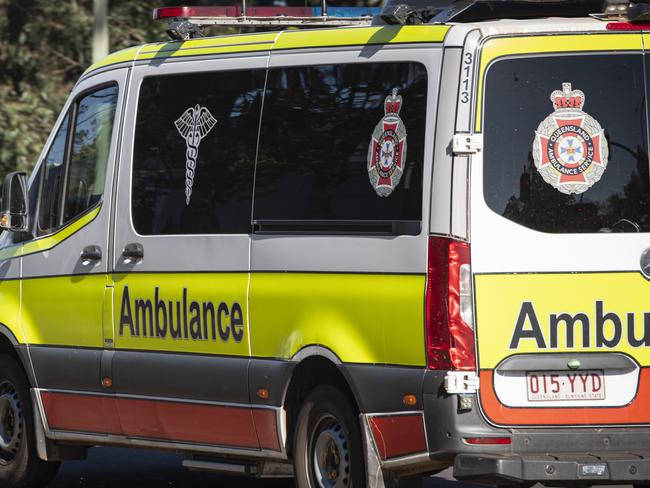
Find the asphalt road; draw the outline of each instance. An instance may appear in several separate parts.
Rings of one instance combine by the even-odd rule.
[[[97,447],[90,449],[88,459],[84,461],[64,462],[59,473],[49,488],[231,488],[293,488],[293,481],[285,479],[258,479],[226,476],[209,473],[190,472],[181,466],[182,458],[180,454],[141,450]],[[486,488],[485,486],[458,482],[451,477],[451,471],[447,470],[434,477],[427,478],[423,483],[423,488]],[[611,485],[607,488],[632,488],[632,485]],[[543,488],[541,484],[531,488]]]
[[[293,488],[293,481],[285,479],[255,479],[239,477],[231,477],[208,473],[190,472],[181,466],[182,458],[180,454],[141,450],[97,447],[90,449],[88,459],[84,461],[70,461],[63,464],[59,473],[49,488],[227,488]],[[424,481],[423,488],[486,488],[479,485],[466,484],[451,480],[449,474],[443,472],[441,477],[433,477]]]

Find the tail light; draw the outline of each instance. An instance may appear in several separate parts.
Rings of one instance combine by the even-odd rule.
[[[472,283],[471,276],[469,244],[464,242],[442,237],[430,237],[428,244],[428,266],[426,296],[426,332],[427,364],[430,369],[443,370],[475,370],[475,337],[473,327]]]

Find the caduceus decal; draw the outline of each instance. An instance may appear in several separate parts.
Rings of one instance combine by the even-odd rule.
[[[186,163],[185,186],[186,205],[190,204],[198,154],[199,145],[201,141],[217,123],[217,119],[214,118],[207,108],[197,105],[188,109],[175,121],[175,125],[180,134],[186,141]]]

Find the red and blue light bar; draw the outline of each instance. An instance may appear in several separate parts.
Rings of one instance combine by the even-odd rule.
[[[243,7],[239,5],[234,6],[201,6],[191,7],[185,6],[156,8],[153,12],[153,20],[183,20],[234,17],[244,17]],[[323,7],[275,7],[271,6],[259,7],[251,6],[246,9],[246,17],[287,17],[298,18],[323,17]],[[327,11],[327,17],[344,18],[373,17],[381,12],[381,7],[329,7]]]

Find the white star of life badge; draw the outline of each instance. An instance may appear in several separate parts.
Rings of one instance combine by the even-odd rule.
[[[398,95],[396,87],[384,101],[385,115],[375,128],[369,146],[367,161],[367,167],[370,183],[380,197],[386,197],[390,195],[398,184],[403,173],[407,152],[407,135],[405,126],[399,115],[402,103],[402,97]]]
[[[562,90],[555,90],[550,97],[555,109],[537,128],[533,145],[533,156],[536,168],[545,181],[561,192],[567,194],[579,194],[585,192],[600,180],[607,166],[608,158],[608,146],[603,129],[597,121],[582,110],[585,100],[585,94],[580,90],[573,90],[570,83],[562,83]]]

